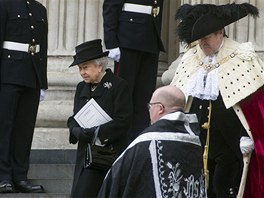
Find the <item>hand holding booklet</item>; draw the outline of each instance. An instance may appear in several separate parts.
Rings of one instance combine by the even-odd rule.
[[[112,120],[112,118],[100,107],[96,101],[93,98],[89,100],[82,108],[74,117],[74,118],[78,123],[81,127],[86,128],[90,128],[92,127],[101,125],[108,122]]]
[[[85,151],[84,162],[84,168],[92,167],[98,169],[109,169],[114,161],[117,157],[117,152],[111,147],[101,144],[100,140],[97,137],[98,132],[100,127],[96,127],[95,134],[92,142],[87,144],[87,147]],[[98,104],[94,99],[90,99],[74,117],[74,118],[82,128],[89,128],[101,125],[108,122],[112,120],[112,119]]]

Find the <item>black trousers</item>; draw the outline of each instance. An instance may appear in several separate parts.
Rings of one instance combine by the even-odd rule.
[[[217,134],[211,134],[211,137],[209,147],[209,157],[208,161],[209,177],[209,181],[208,198],[231,198],[231,197],[235,198],[238,190],[241,176],[242,168],[242,162],[233,151],[230,147],[225,141],[220,131],[214,129]],[[210,147],[214,149],[214,152],[210,152]]]
[[[11,182],[16,181],[26,180],[29,167],[29,159],[33,135],[36,119],[37,112],[39,103],[39,99],[40,89],[38,88],[34,89],[16,85],[8,84],[1,84],[0,91],[0,118],[1,122],[0,127],[0,181],[7,180]]]
[[[134,140],[138,135],[142,131],[149,126],[150,122],[149,117],[149,112],[146,104],[150,101],[152,94],[156,88],[156,84],[158,64],[158,54],[154,54],[140,51],[123,48],[121,48],[121,53],[120,62],[119,66],[115,68],[115,74],[124,79],[128,82],[132,96],[133,104],[133,115],[132,126],[128,134],[128,141],[130,142]]]
[[[221,95],[219,95],[216,101],[212,101],[212,108],[210,130],[209,153],[208,165],[209,173],[209,181],[208,198],[223,198],[236,197],[236,192],[239,187],[243,166],[242,155],[239,146],[241,136],[246,136],[247,134],[234,111],[233,108],[226,109],[222,99]],[[208,120],[208,111],[209,101],[200,99],[194,98],[191,109],[191,113],[192,112],[196,113],[201,125]],[[201,129],[200,137],[203,145],[205,144],[207,130]]]

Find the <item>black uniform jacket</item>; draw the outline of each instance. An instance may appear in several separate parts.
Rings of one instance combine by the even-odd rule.
[[[47,21],[46,8],[38,2],[34,0],[0,0],[0,55],[1,59],[0,66],[0,83],[16,84],[33,88],[39,86],[44,89],[47,89],[47,36],[48,26]],[[4,49],[2,47],[4,41],[9,41],[28,44],[36,44],[40,45],[40,52],[32,55],[31,53]]]
[[[104,37],[107,50],[108,49],[112,49],[117,47],[121,47],[131,49],[152,53],[156,53],[160,51],[165,51],[160,37],[161,31],[162,14],[163,0],[104,0],[103,8],[104,28]],[[142,5],[146,5],[156,7],[160,7],[158,16],[154,17],[153,15],[133,12],[122,11],[124,3],[129,3]]]
[[[217,100],[212,102],[211,124],[210,125],[210,137],[209,156],[214,157],[218,156],[220,150],[223,149],[223,140],[230,147],[240,161],[242,161],[242,156],[239,145],[241,136],[247,136],[247,134],[234,111],[233,108],[226,109],[226,108],[223,102],[221,94],[220,93]],[[208,110],[209,102],[206,100],[202,100],[194,98],[190,112],[196,112],[199,121],[201,125],[208,121]],[[200,135],[202,143],[205,144],[206,138],[207,130],[201,128],[201,135]],[[220,133],[223,138],[221,140],[218,133]]]
[[[89,99],[93,98],[112,119],[113,120],[100,126],[98,136],[102,144],[112,144],[115,149],[120,153],[124,150],[127,145],[127,132],[130,126],[132,110],[132,103],[130,94],[127,83],[123,79],[115,77],[109,68],[101,81],[98,85],[94,92],[91,92],[91,85],[84,82],[80,82],[77,86],[74,102],[74,115],[68,119],[68,127],[71,128],[75,126],[79,126],[73,117],[87,102]],[[83,167],[84,154],[87,143],[82,141],[78,143],[77,158],[76,163]]]

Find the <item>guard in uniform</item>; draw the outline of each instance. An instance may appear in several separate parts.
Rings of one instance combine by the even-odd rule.
[[[0,129],[0,193],[6,193],[18,191],[24,193],[43,192],[43,187],[39,185],[33,185],[29,183],[27,176],[29,165],[29,159],[33,135],[40,96],[40,89],[47,89],[47,33],[48,29],[46,8],[38,2],[34,0],[0,0],[0,93],[0,118],[1,122]]]
[[[149,126],[149,113],[146,105],[149,101],[153,92],[154,92],[156,85],[159,52],[164,50],[160,35],[161,31],[163,0],[104,0],[103,8],[104,30],[104,39],[106,47],[109,51],[109,56],[119,62],[115,68],[115,74],[126,80],[129,84],[133,99],[133,116],[132,127],[129,133],[129,142],[133,140],[139,133]]]

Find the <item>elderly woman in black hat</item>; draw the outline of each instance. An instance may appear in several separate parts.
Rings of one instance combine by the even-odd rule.
[[[108,60],[108,52],[103,52],[100,38],[80,44],[76,48],[76,54],[73,62],[70,66],[78,65],[80,74],[83,79],[77,86],[74,101],[73,115],[68,120],[68,126],[70,131],[70,135],[69,139],[70,143],[74,144],[78,142],[78,145],[75,170],[71,196],[75,198],[87,197],[91,198],[96,197],[105,176],[113,161],[123,150],[127,145],[127,131],[130,126],[130,120],[132,112],[132,103],[127,84],[123,79],[115,77],[110,69],[106,69]],[[94,99],[99,106],[111,117],[111,121],[92,127],[86,128],[78,124],[74,117],[90,99]],[[105,154],[109,151],[113,157],[109,160]],[[97,151],[96,148],[107,149],[103,151]],[[108,163],[101,162],[106,160]]]
[[[254,148],[253,139],[256,140],[252,166],[250,166],[250,172],[254,168],[257,172],[250,174],[250,178],[255,177],[254,185],[259,189],[252,188],[252,179],[246,187],[245,197],[250,197],[259,198],[263,197],[264,189],[256,186],[263,186],[264,178],[264,168],[258,164],[259,159],[264,160],[264,141],[263,134],[264,122],[263,118],[264,112],[264,93],[263,89],[264,81],[263,68],[264,64],[255,52],[251,43],[239,43],[226,37],[224,27],[248,15],[258,16],[258,8],[247,3],[239,4],[234,3],[223,5],[204,4],[190,5],[186,4],[181,6],[177,12],[176,18],[181,20],[178,26],[177,32],[180,40],[186,43],[189,48],[183,56],[177,68],[171,84],[175,85],[182,89],[189,98],[187,102],[187,109],[196,113],[201,124],[201,137],[205,150],[204,157],[205,173],[209,181],[208,198],[215,198],[242,197],[245,182],[247,162],[243,165],[242,156],[247,160]],[[241,183],[240,182],[242,171],[243,169],[243,179]]]

